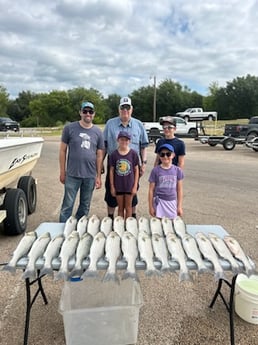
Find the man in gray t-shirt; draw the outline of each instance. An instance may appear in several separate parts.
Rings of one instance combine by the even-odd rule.
[[[104,141],[102,131],[96,126],[92,122],[95,115],[94,106],[91,102],[83,102],[80,111],[81,120],[71,123],[64,127],[62,135],[59,154],[60,176],[60,182],[64,184],[64,195],[59,220],[61,222],[65,222],[72,214],[75,201],[78,192],[80,189],[80,200],[76,215],[77,220],[89,213],[90,205],[94,188],[101,188],[101,170],[104,146]]]

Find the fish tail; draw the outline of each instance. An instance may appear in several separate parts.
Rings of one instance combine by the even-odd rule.
[[[87,270],[82,274],[81,279],[90,278],[97,278],[98,276],[98,272],[95,270]]]
[[[145,275],[149,277],[154,276],[160,276],[162,275],[161,271],[159,271],[156,269],[149,269],[145,271]]]
[[[112,281],[119,283],[120,283],[119,279],[116,273],[114,273],[106,272],[103,278],[103,282]]]
[[[192,276],[189,272],[180,272],[179,275],[179,280],[180,282],[185,281],[191,281],[192,283],[193,279]]]
[[[36,276],[36,273],[34,269],[26,269],[22,276],[22,279],[33,278],[37,277]]]
[[[162,267],[161,269],[161,273],[164,274],[168,274],[172,272],[174,270],[170,267]]]
[[[245,274],[249,277],[252,275],[257,274],[256,270],[252,268],[248,268],[245,270]]]
[[[124,280],[129,278],[135,281],[139,282],[139,279],[137,274],[135,273],[137,272],[133,272],[125,271],[125,273],[123,274],[121,279]]]
[[[202,267],[198,268],[198,273],[200,274],[207,273],[211,272],[210,269],[204,266],[205,267]]]
[[[7,271],[13,274],[15,274],[16,270],[16,267],[8,264],[6,264],[2,269],[2,271]]]
[[[83,269],[77,268],[75,269],[73,269],[70,274],[70,277],[75,277],[76,276],[80,277],[82,275],[83,271]]]
[[[220,280],[221,279],[225,279],[225,276],[223,271],[218,271],[214,273],[214,277],[216,282]]]
[[[67,281],[69,279],[69,275],[68,272],[61,270],[60,272],[59,270],[55,277],[55,280],[62,280]]]
[[[241,267],[240,267],[237,265],[232,266],[234,265],[231,266],[232,270],[232,273],[235,275],[241,273],[242,271]]]
[[[41,277],[45,275],[49,275],[53,276],[53,269],[50,267],[43,267],[40,271],[39,277]]]

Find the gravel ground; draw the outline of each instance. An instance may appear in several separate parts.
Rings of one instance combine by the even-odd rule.
[[[258,153],[239,145],[232,151],[224,151],[221,146],[213,148],[186,138],[187,151],[184,187],[184,219],[187,224],[218,224],[239,240],[246,252],[256,263],[258,262],[256,225],[258,224],[257,207],[257,165]],[[219,298],[213,308],[208,308],[217,286],[212,274],[198,275],[194,272],[194,282],[179,282],[178,275],[174,273],[160,278],[155,277],[151,278],[145,277],[144,272],[139,272],[144,304],[140,310],[138,341],[136,345],[200,345],[213,345],[230,344],[229,325],[229,316],[222,302]],[[35,229],[41,222],[56,222],[63,193],[62,187],[58,181],[58,140],[46,139],[41,159],[34,170],[33,176],[38,178],[38,205],[36,213],[29,217],[28,231]],[[25,308],[25,290],[20,271],[13,276],[5,272],[0,272],[0,287],[1,291],[0,302],[0,345],[23,345],[23,339]],[[44,287],[49,303],[44,305],[41,297],[37,298],[32,309],[30,326],[29,345],[65,345],[62,316],[57,312],[63,283],[54,281],[49,276],[43,279]],[[235,345],[257,345],[257,326],[246,322],[235,314]],[[147,180],[154,158],[152,144],[148,149],[149,153],[147,171],[140,183],[138,215],[148,215],[147,200]],[[21,237],[7,237],[0,233],[0,244],[1,262],[7,262]],[[91,214],[95,213],[101,218],[107,215],[103,198],[104,189],[94,192]],[[229,296],[229,288],[223,287],[224,296]]]

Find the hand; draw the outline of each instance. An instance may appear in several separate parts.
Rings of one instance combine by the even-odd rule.
[[[154,207],[150,207],[149,210],[150,215],[153,217],[157,216],[156,215],[156,213]]]
[[[146,164],[142,164],[140,168],[140,172],[139,173],[140,177],[144,175],[146,167]]]
[[[66,175],[64,171],[64,173],[60,172],[60,176],[59,179],[62,184],[66,183],[65,182],[65,179]]]
[[[179,216],[183,216],[183,211],[182,207],[178,207],[177,210],[178,217]]]
[[[96,176],[95,185],[96,189],[100,189],[102,185],[102,183],[101,178],[97,177]]]

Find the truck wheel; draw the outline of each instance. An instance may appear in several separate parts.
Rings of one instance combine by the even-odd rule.
[[[253,132],[250,132],[247,136],[246,140],[249,144],[256,136],[257,138],[257,133]]]
[[[211,115],[209,115],[208,118],[209,121],[212,121],[213,120],[213,116]]]
[[[189,135],[193,138],[199,137],[198,136],[198,130],[195,128],[191,128],[189,131]]]
[[[19,179],[17,187],[23,190],[26,196],[27,200],[28,210],[28,214],[30,214],[34,213],[36,209],[37,199],[37,194],[36,183],[35,179],[31,176],[23,176]]]
[[[222,143],[224,149],[227,150],[233,150],[235,147],[236,143],[234,139],[232,138],[226,138]]]
[[[213,142],[212,142],[208,142],[208,145],[212,147],[214,147],[218,144]]]
[[[27,201],[25,193],[22,189],[8,189],[6,192],[3,206],[7,213],[6,219],[4,221],[4,230],[6,234],[11,236],[16,235],[22,234],[26,230],[27,224],[27,213],[28,215],[27,206]]]
[[[255,137],[252,141],[252,149],[256,152],[258,152],[258,137]]]

